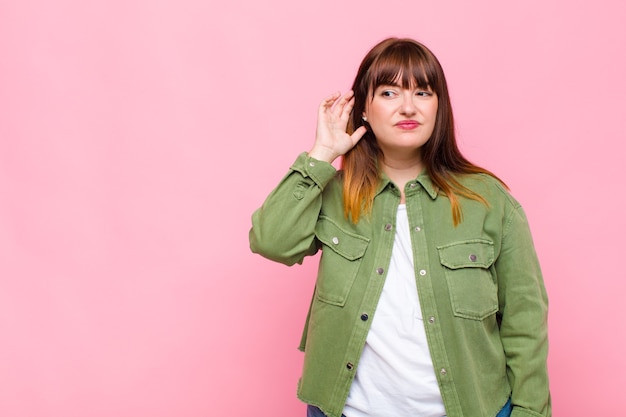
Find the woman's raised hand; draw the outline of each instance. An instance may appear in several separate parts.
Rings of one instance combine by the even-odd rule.
[[[338,157],[352,149],[365,133],[368,130],[362,126],[355,130],[351,136],[346,131],[347,126],[354,103],[353,91],[348,91],[343,96],[338,92],[324,99],[319,106],[317,127],[315,143],[309,154],[312,158],[328,162],[332,162]]]

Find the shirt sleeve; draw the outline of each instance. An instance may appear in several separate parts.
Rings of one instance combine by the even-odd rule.
[[[512,390],[513,417],[532,416],[542,416],[547,417],[551,415],[551,403],[547,370],[548,341],[547,336],[547,318],[548,302],[542,275],[525,214],[519,205],[512,209],[506,221],[500,255],[495,263],[498,279],[501,320],[500,334],[507,360],[507,374]]]
[[[304,258],[317,252],[318,248],[314,232],[322,204],[322,193],[325,187],[336,175],[336,170],[331,164],[310,157],[305,153],[301,153],[298,157],[287,174],[269,195],[261,207],[252,214],[252,227],[249,233],[250,246],[252,251],[272,260],[288,265],[302,262]]]

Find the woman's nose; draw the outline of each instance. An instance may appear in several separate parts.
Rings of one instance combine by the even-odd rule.
[[[403,99],[401,105],[401,113],[407,115],[411,115],[415,114],[417,110],[414,101],[414,97],[412,93],[407,94],[406,91],[403,95]]]

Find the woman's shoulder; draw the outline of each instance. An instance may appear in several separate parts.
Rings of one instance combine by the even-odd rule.
[[[491,204],[498,202],[511,205],[518,208],[520,206],[519,202],[515,199],[506,185],[499,179],[486,173],[476,173],[474,174],[463,174],[456,177],[460,184],[472,191],[478,194],[485,199]]]

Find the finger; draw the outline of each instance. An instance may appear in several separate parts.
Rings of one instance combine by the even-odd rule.
[[[354,106],[354,104],[355,100],[353,96],[343,107],[341,115],[342,120],[343,119],[348,119],[351,113]]]
[[[336,101],[338,100],[341,95],[342,94],[338,91],[324,98],[320,104],[318,112],[319,114],[323,114],[326,110],[331,109]]]
[[[354,97],[354,92],[351,90],[349,90],[343,95],[342,99],[344,102],[348,102],[349,101]]]
[[[349,90],[338,100],[335,106],[335,107],[340,115],[343,110],[343,109],[346,105],[348,103],[352,100],[353,96],[353,91]]]
[[[350,137],[354,146],[364,135],[367,131],[368,130],[364,126],[360,126],[360,127],[356,129]]]
[[[324,98],[321,104],[323,106],[328,106],[333,104],[341,95],[342,94],[338,91]]]
[[[346,93],[336,100],[331,110],[333,117],[335,117],[338,119],[342,118],[344,109],[346,105],[349,101],[351,96]]]

